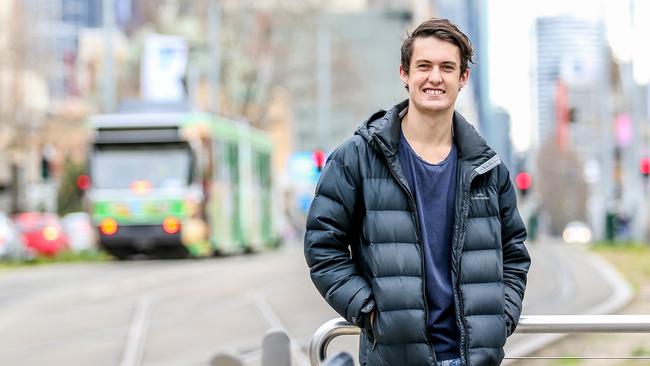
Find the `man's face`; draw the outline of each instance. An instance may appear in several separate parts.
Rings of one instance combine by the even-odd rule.
[[[465,85],[469,78],[469,68],[461,76],[460,67],[460,49],[452,43],[432,37],[419,37],[414,40],[409,74],[405,72],[402,66],[400,66],[400,76],[403,82],[408,85],[411,105],[421,111],[436,114],[452,110],[461,87]]]

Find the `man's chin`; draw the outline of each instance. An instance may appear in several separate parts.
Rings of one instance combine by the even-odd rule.
[[[422,101],[418,103],[415,103],[416,108],[427,112],[438,113],[446,110],[450,107],[448,105],[439,101]]]

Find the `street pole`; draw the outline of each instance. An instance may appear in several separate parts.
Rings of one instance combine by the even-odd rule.
[[[644,137],[643,130],[644,125],[643,121],[645,113],[644,112],[643,89],[632,76],[630,89],[631,89],[630,97],[632,122],[633,127],[632,140],[626,161],[626,171],[628,171],[630,183],[630,192],[628,198],[633,211],[634,216],[632,221],[633,225],[633,238],[638,242],[644,242],[647,228],[647,203],[646,199],[639,199],[639,197],[644,197],[645,192],[644,187],[644,180],[640,172],[639,167],[640,158],[643,152]]]
[[[646,223],[645,210],[645,202],[638,197],[643,197],[643,184],[641,175],[638,168],[642,135],[642,125],[641,121],[642,117],[640,95],[640,91],[633,77],[633,63],[624,63],[620,67],[623,100],[622,109],[627,112],[631,120],[631,139],[626,146],[622,146],[621,162],[623,171],[622,194],[623,207],[629,216],[630,230],[631,237],[637,241],[643,241]]]
[[[645,106],[644,123],[640,132],[642,133],[641,153],[644,158],[650,154],[650,84],[644,86],[645,98],[643,105]],[[647,177],[644,178],[642,184],[643,198],[643,215],[644,219],[643,224],[643,242],[648,243],[650,242],[650,232],[648,222],[650,211],[650,189]]]
[[[616,96],[614,93],[615,88],[614,81],[610,78],[602,78],[598,85],[603,91],[602,95],[608,96],[607,102],[601,103],[597,107],[599,118],[599,140],[602,144],[602,148],[596,150],[596,158],[600,163],[600,167],[598,177],[600,177],[600,183],[595,185],[595,196],[593,196],[592,209],[593,209],[591,219],[593,226],[595,238],[601,240],[606,239],[608,235],[608,220],[610,213],[614,208],[614,196],[613,192],[614,184],[613,180],[614,164],[614,132],[612,127]],[[611,67],[615,67],[604,61],[603,66],[603,75],[612,75]]]
[[[329,147],[329,130],[332,126],[331,113],[331,32],[324,15],[321,15],[319,19],[317,39],[317,71],[318,93],[318,126],[319,146],[315,146],[326,151]]]
[[[102,88],[102,95],[103,109],[104,113],[109,113],[114,111],[115,107],[115,80],[113,58],[113,50],[112,39],[115,28],[114,5],[113,0],[103,0],[102,5],[102,13],[105,43],[104,52],[104,68],[105,66]]]
[[[218,114],[220,107],[219,93],[220,85],[220,69],[221,65],[220,56],[219,32],[220,28],[220,11],[219,0],[209,0],[208,15],[208,35],[210,60],[209,64],[212,66],[208,68],[209,88],[209,108],[213,113]]]
[[[8,117],[11,121],[17,138],[10,145],[10,175],[11,179],[10,186],[10,210],[14,213],[23,211],[23,200],[24,186],[26,185],[23,166],[27,165],[25,156],[34,146],[30,143],[24,143],[30,141],[32,130],[26,119],[24,93],[24,82],[23,78],[26,60],[26,31],[24,9],[24,4],[17,0],[13,0],[10,12],[11,17],[9,28],[9,59],[8,68],[13,71],[9,77],[12,99],[8,102],[11,106],[8,111]]]

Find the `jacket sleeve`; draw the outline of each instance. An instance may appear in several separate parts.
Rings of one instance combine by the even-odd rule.
[[[505,292],[505,312],[508,336],[513,333],[519,321],[522,309],[522,305],[527,279],[527,275],[530,265],[530,256],[524,244],[527,234],[525,226],[517,208],[516,193],[506,167],[501,164],[499,175],[499,205],[500,213],[503,259],[503,277]]]
[[[326,163],[317,186],[315,195],[308,213],[304,243],[304,252],[312,280],[318,290],[331,307],[348,321],[363,328],[367,313],[374,307],[371,288],[366,280],[361,275],[351,255],[350,245],[356,238],[358,228],[354,227],[358,213],[356,208],[361,187],[358,158],[355,151],[350,151],[352,146],[348,145],[334,151]]]

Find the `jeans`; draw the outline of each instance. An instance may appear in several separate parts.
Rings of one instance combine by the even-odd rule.
[[[452,359],[440,361],[437,362],[437,366],[461,366],[461,359],[459,358],[455,358],[457,359]]]

